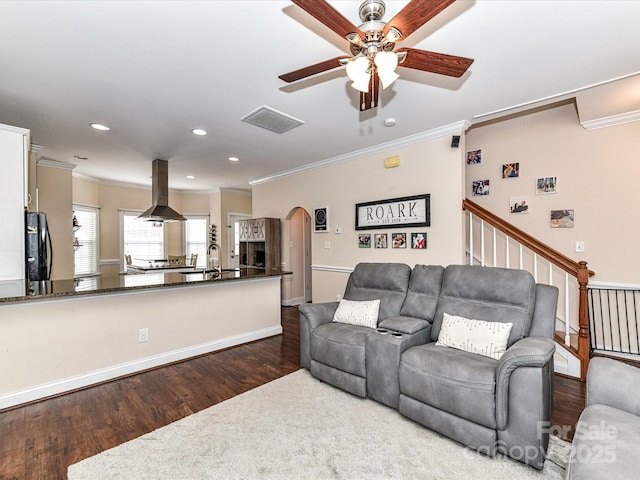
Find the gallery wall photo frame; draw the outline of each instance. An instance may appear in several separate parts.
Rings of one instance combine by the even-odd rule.
[[[315,233],[324,233],[329,232],[328,207],[322,207],[314,208],[313,224]]]
[[[540,177],[536,179],[536,194],[553,194],[558,193],[558,184],[557,177]]]
[[[395,249],[405,249],[406,247],[406,233],[402,232],[404,233],[394,233],[391,235],[392,239],[392,248]]]
[[[411,235],[411,249],[427,249],[427,232],[412,232]]]
[[[514,163],[508,163],[502,165],[502,179],[511,178],[515,178],[519,177],[520,173],[520,165],[519,161]]]
[[[388,248],[388,242],[387,237],[388,239],[387,233],[376,233],[378,234],[374,234],[374,244],[375,248]]]
[[[482,151],[483,150],[479,149],[478,150],[468,151],[466,157],[466,164],[469,165],[478,165],[482,163]]]
[[[355,205],[355,229],[358,230],[398,228],[430,226],[430,194],[423,194],[411,196],[394,198],[390,199],[359,203]]]
[[[550,210],[550,228],[574,228],[574,224],[575,218],[573,209],[568,209],[564,210]]]
[[[509,202],[510,214],[524,214],[529,213],[530,200],[529,197],[510,197]]]

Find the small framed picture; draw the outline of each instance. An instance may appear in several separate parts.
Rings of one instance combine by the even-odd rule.
[[[540,177],[542,178],[537,178],[536,183],[536,194],[553,194],[557,193],[557,177]]]
[[[427,232],[415,232],[411,234],[411,249],[427,249]]]
[[[328,211],[328,207],[314,208],[314,232],[318,233],[329,232]]]
[[[472,182],[472,191],[474,196],[477,195],[489,195],[489,188],[490,182],[487,178],[487,180],[483,180],[475,181]]]
[[[381,233],[383,234],[374,234],[374,242],[375,248],[388,248],[387,238],[387,234],[385,233]]]
[[[406,247],[406,233],[393,233],[392,236],[392,248],[397,249],[407,248]]]
[[[467,152],[467,154],[466,161],[467,165],[474,165],[481,164],[482,158],[482,151],[480,150],[473,150],[475,151],[471,151]]]
[[[514,178],[519,177],[519,172],[520,170],[519,163],[507,163],[502,166],[502,178]]]
[[[365,234],[359,234],[358,237],[358,242],[359,248],[371,248],[371,234],[367,233],[363,233]]]
[[[521,214],[528,213],[529,206],[530,204],[529,197],[511,197],[509,203],[510,201],[510,213],[515,214]]]
[[[550,228],[574,228],[574,210],[552,210],[550,213]]]

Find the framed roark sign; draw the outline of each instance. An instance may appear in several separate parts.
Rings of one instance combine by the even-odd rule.
[[[377,229],[387,229],[397,227],[409,227],[430,226],[430,194],[418,195],[356,204],[356,230]]]

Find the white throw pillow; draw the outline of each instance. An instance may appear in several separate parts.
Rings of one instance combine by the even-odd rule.
[[[367,301],[353,301],[342,299],[334,315],[333,321],[339,323],[343,323],[367,327],[373,328],[377,327],[378,316],[380,301],[379,299]]]
[[[499,360],[506,350],[509,336],[514,323],[490,322],[465,318],[444,313],[441,328],[436,345],[449,347],[488,357]]]

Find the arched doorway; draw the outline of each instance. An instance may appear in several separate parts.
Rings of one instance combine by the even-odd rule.
[[[288,252],[287,267],[293,274],[285,276],[284,295],[285,305],[297,305],[303,303],[311,302],[312,298],[311,253],[311,216],[303,207],[296,207],[291,210],[286,218],[288,227],[284,232],[286,251],[285,256]]]

